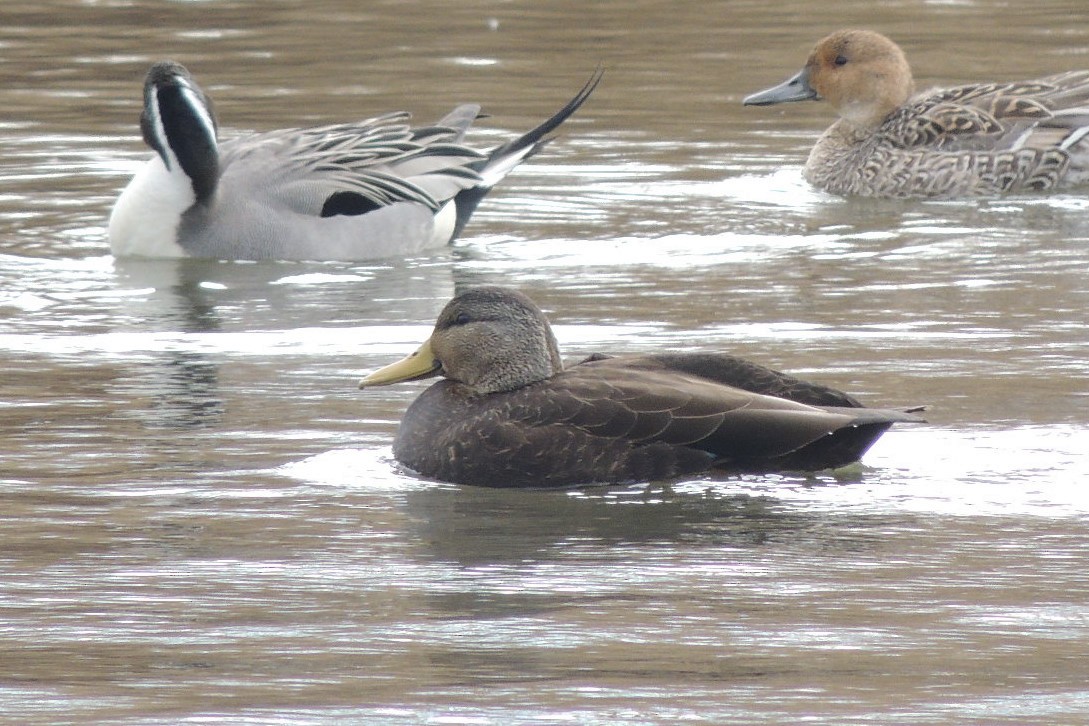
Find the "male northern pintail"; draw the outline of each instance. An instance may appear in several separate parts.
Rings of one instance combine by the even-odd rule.
[[[141,131],[156,155],[139,170],[115,203],[109,222],[110,247],[115,256],[179,257],[184,256],[229,259],[331,259],[354,260],[406,255],[447,244],[461,231],[483,196],[514,167],[545,145],[547,136],[583,104],[601,79],[600,69],[567,105],[527,134],[485,153],[462,145],[464,133],[479,114],[479,105],[461,105],[433,126],[410,128],[408,113],[391,113],[355,123],[257,133],[219,141],[212,103],[183,66],[167,60],[153,65],[146,76]]]
[[[596,355],[565,369],[547,318],[527,296],[507,288],[485,287],[464,291],[445,306],[428,341],[410,356],[365,377],[361,388],[439,375],[446,377],[425,390],[407,409],[392,447],[395,458],[419,473],[449,482],[498,487],[549,487],[657,480],[716,469],[728,472],[762,472],[835,468],[855,462],[895,422],[922,422],[913,412],[866,408],[850,395],[821,385],[809,383],[730,355],[710,353],[672,353],[625,357]]]
[[[912,73],[904,54],[896,44],[877,32],[844,29],[819,40],[803,69],[784,83],[744,98],[744,105],[764,105],[803,100],[829,100],[840,118],[819,138],[806,163],[805,176],[810,183],[835,194],[883,197],[953,197],[1057,189],[1087,181],[1089,171],[1089,71],[1073,71],[1021,82],[975,84],[927,91],[914,96]]]

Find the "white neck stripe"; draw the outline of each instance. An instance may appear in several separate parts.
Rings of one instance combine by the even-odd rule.
[[[208,137],[215,144],[216,139],[215,124],[206,106],[200,96],[186,80],[178,78],[178,87],[187,107],[192,111],[194,117]],[[161,109],[159,103],[158,88],[154,88],[149,111],[150,122],[162,150],[166,157],[165,162],[167,167],[172,171],[180,168],[180,163],[167,135],[163,123]]]

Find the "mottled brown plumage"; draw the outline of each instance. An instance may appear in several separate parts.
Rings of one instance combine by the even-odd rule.
[[[974,84],[913,94],[912,72],[900,48],[889,39],[873,31],[845,30],[831,34],[817,43],[803,70],[781,85],[747,96],[745,105],[763,105],[802,100],[828,100],[840,117],[819,139],[806,162],[805,175],[809,183],[835,194],[883,197],[954,197],[1051,190],[1086,182],[1089,172],[1089,71],[1072,71],[1023,82]]]
[[[596,355],[564,371],[548,321],[530,299],[512,290],[490,287],[473,289],[456,296],[441,313],[431,338],[416,353],[363,379],[361,388],[442,374],[446,376],[414,400],[403,418],[393,448],[397,460],[424,475],[450,482],[501,487],[548,487],[658,480],[715,469],[737,472],[822,469],[842,466],[856,461],[893,423],[922,420],[909,412],[865,408],[847,394],[798,379],[731,356],[708,354],[663,354],[627,358]]]

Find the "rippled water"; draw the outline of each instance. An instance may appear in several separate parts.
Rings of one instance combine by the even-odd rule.
[[[818,35],[844,24],[881,28],[903,42],[922,86],[985,78],[1012,79],[1089,65],[1089,13],[1075,0],[860,3],[636,2],[290,3],[13,0],[0,7],[3,188],[0,221],[0,716],[13,722],[208,723],[1089,723],[1089,439],[1088,200],[1084,193],[970,202],[849,202],[813,192],[800,177],[806,150],[830,118],[821,104],[743,110],[739,98],[793,73]],[[413,349],[456,287],[484,283],[521,287],[550,313],[565,351],[725,350],[849,390],[875,405],[928,404],[930,425],[892,430],[858,466],[837,476],[708,478],[652,486],[567,492],[497,491],[432,484],[398,468],[388,448],[399,417],[422,384],[358,392],[358,376]],[[603,62],[606,82],[557,140],[488,198],[457,245],[424,258],[366,263],[114,262],[103,229],[112,199],[146,154],[136,128],[143,70],[166,54],[188,64],[212,95],[227,130],[332,122],[402,108],[431,120],[461,101],[479,100],[490,114],[472,139],[487,147],[549,115]]]

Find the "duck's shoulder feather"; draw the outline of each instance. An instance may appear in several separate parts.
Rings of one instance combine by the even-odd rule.
[[[1089,71],[1075,71],[1034,80],[1004,83],[981,83],[934,90],[922,93],[894,112],[881,127],[880,134],[901,148],[933,148],[948,151],[1007,150],[1044,148],[1055,145],[1054,134],[1033,134],[1036,129],[1073,130],[1083,125],[1089,109]]]
[[[341,210],[332,213],[358,214],[375,208],[406,201],[419,203],[435,210],[459,191],[479,183],[481,177],[470,165],[485,155],[458,142],[465,129],[445,126],[410,127],[408,113],[397,112],[357,122],[301,129],[286,129],[245,135],[226,140],[220,146],[222,172],[221,183],[225,191],[247,196],[266,195],[280,208],[286,207],[305,215],[330,216],[329,199],[336,194],[347,195],[340,198]]]

